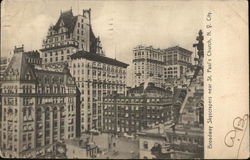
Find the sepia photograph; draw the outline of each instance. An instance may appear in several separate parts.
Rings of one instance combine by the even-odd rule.
[[[206,12],[204,3],[196,1],[172,1],[130,0],[115,1],[111,0],[98,1],[82,0],[3,0],[1,4],[1,45],[0,84],[0,157],[5,158],[52,159],[205,159],[205,149],[212,149],[215,142],[213,138],[214,130],[213,121],[215,100],[209,95],[214,89],[210,83],[213,63],[208,54],[212,54],[213,40],[208,39],[214,31],[209,31],[214,12]],[[227,146],[231,145],[232,136],[230,131],[223,140]],[[249,115],[243,118],[248,125]],[[242,133],[244,138],[247,125]],[[208,131],[204,128],[208,125]],[[204,77],[205,71],[208,76]],[[208,96],[204,97],[206,91]]]

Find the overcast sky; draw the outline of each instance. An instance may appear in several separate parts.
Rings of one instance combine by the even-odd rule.
[[[184,1],[125,1],[91,1],[73,0],[69,1],[63,0],[6,0],[2,2],[1,39],[2,44],[1,51],[2,56],[7,56],[13,49],[15,45],[20,46],[24,44],[25,51],[32,50],[41,49],[42,41],[47,33],[48,28],[50,24],[55,24],[60,15],[60,11],[68,10],[72,7],[74,15],[81,14],[83,9],[91,8],[91,20],[93,30],[96,36],[100,36],[106,56],[117,59],[130,64],[132,60],[132,49],[139,44],[147,45],[151,45],[156,48],[165,48],[178,45],[190,50],[194,51],[192,45],[195,41],[199,29],[202,29],[203,13],[203,7],[198,2]],[[113,32],[109,30],[113,23]]]

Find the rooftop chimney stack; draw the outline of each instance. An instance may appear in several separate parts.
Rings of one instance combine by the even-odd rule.
[[[15,45],[14,50],[14,54],[19,53],[25,52],[24,51],[24,45],[22,43],[22,47],[16,47]]]

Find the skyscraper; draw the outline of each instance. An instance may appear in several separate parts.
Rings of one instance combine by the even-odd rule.
[[[103,119],[103,97],[114,93],[118,93],[125,94],[126,92],[126,77],[127,73],[126,69],[128,64],[119,61],[115,59],[109,58],[95,53],[91,53],[83,51],[79,51],[71,56],[71,60],[69,64],[70,71],[74,77],[81,94],[81,132],[90,131],[91,129],[100,130],[102,129]]]
[[[185,74],[188,67],[190,67],[192,64],[191,58],[192,52],[188,50],[178,46],[174,46],[176,47],[170,47],[164,50],[165,54],[164,55],[165,63],[166,65],[164,75],[165,73],[165,79],[175,79],[179,78]]]
[[[154,82],[156,86],[161,87],[164,85],[164,58],[163,60],[164,53],[163,51],[159,49],[155,49],[151,46],[148,47],[139,45],[133,49],[133,75],[134,85],[138,87],[141,83],[145,82],[149,79]]]
[[[96,129],[101,130],[102,126],[102,101],[104,96],[113,92],[120,92],[125,93],[126,85],[126,69],[128,65],[124,63],[114,59],[106,57],[102,49],[100,39],[99,37],[96,38],[93,32],[91,24],[91,9],[87,10],[83,10],[83,14],[81,15],[74,16],[72,10],[61,12],[60,16],[55,25],[50,26],[47,36],[43,43],[42,53],[43,63],[45,66],[49,66],[55,68],[59,68],[67,64],[73,77],[74,77],[81,95],[81,111],[80,109],[81,118],[79,126],[81,126],[81,132],[89,131],[92,129]]]

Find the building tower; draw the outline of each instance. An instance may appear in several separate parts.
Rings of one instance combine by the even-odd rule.
[[[43,43],[41,51],[42,51],[42,56],[43,64],[61,64],[69,61],[72,54],[76,52],[81,50],[93,53],[104,55],[100,42],[100,38],[96,38],[93,32],[91,24],[91,9],[83,10],[82,15],[78,15],[74,16],[71,8],[70,10],[61,13],[59,18],[55,24],[50,26],[48,30],[47,35]]]

